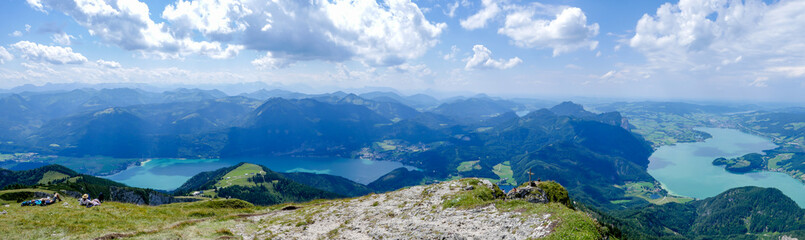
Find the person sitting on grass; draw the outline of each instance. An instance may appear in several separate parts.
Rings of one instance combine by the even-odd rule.
[[[101,204],[100,200],[96,199],[94,199],[90,200],[88,194],[83,194],[82,198],[80,199],[79,200],[79,205],[84,206],[85,206],[88,208],[101,205]]]
[[[22,202],[20,206],[46,206],[54,203],[57,201],[61,201],[60,195],[56,192],[53,197],[49,197],[31,200]]]

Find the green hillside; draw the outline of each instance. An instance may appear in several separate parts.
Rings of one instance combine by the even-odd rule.
[[[754,239],[767,237],[777,239],[783,235],[805,237],[805,210],[801,209],[795,202],[778,190],[773,188],[743,187],[728,190],[714,197],[690,202],[685,204],[672,203],[612,212],[614,216],[620,220],[619,228],[632,238],[639,239],[714,239],[739,238]]]
[[[329,192],[299,183],[285,177],[281,174],[262,166],[248,163],[241,163],[234,166],[213,171],[199,173],[173,192],[177,195],[186,195],[196,191],[203,191],[205,196],[227,198],[238,198],[259,205],[269,205],[290,202],[302,202],[317,199],[330,199],[344,196],[335,193]]]

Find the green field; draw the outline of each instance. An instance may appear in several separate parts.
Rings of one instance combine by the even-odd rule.
[[[497,175],[498,175],[500,179],[506,179],[506,183],[513,186],[517,186],[516,180],[513,177],[513,172],[511,168],[510,163],[509,161],[505,161],[505,162],[498,164],[493,167],[493,172]]]
[[[791,159],[794,154],[792,153],[783,153],[775,156],[775,157],[768,160],[768,169],[773,170],[781,167],[783,166],[778,166],[778,163],[781,161],[787,160]]]
[[[265,174],[266,172],[260,166],[253,164],[247,163],[231,171],[224,176],[219,182],[215,184],[215,187],[227,187],[235,185],[244,186],[256,186],[255,182],[248,181],[249,178],[253,177],[257,174]]]
[[[395,146],[393,141],[391,140],[385,140],[382,142],[375,142],[376,145],[385,151],[389,151],[396,150],[397,147]]]
[[[70,177],[67,175],[59,172],[53,171],[49,171],[42,175],[44,176],[37,182],[40,184],[48,184],[52,181],[66,178]]]
[[[472,171],[473,169],[478,170],[482,169],[483,168],[479,165],[477,164],[481,161],[480,160],[476,160],[474,161],[467,161],[461,162],[457,169],[458,172],[463,172]]]
[[[616,187],[620,188],[625,190],[625,197],[633,197],[640,198],[649,202],[653,204],[660,205],[673,202],[680,203],[685,203],[694,200],[693,198],[673,196],[668,194],[661,194],[660,187],[653,183],[647,182],[628,182],[623,185],[616,185]],[[621,204],[630,202],[632,200],[615,200],[610,203],[617,204]],[[662,195],[662,198],[652,199],[650,196],[655,193]]]

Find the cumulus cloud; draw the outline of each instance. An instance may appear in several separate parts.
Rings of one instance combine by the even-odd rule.
[[[505,19],[497,33],[509,37],[514,45],[525,48],[535,48],[539,49],[548,48],[553,50],[553,55],[557,56],[563,53],[585,48],[592,50],[597,49],[598,41],[592,40],[599,34],[599,25],[595,23],[588,23],[586,15],[580,8],[563,6],[548,5],[535,2],[527,5],[510,4],[501,0],[483,0],[481,9],[475,14],[459,22],[463,28],[471,30],[485,27],[488,22],[492,21],[499,15],[504,15]]]
[[[597,41],[591,40],[600,32],[598,23],[588,24],[586,16],[582,10],[578,8],[570,7],[572,8],[566,8],[557,14],[553,20],[535,18],[536,10],[532,8],[523,9],[507,14],[504,26],[498,30],[498,33],[510,37],[517,46],[528,48],[552,48],[554,57],[566,51],[567,52],[582,48],[588,48],[593,51],[598,45]]]
[[[51,36],[52,41],[57,44],[66,46],[71,45],[71,39],[75,39],[76,38],[71,35],[67,34],[63,32],[59,33],[56,33]]]
[[[173,23],[173,26],[188,34],[193,30],[197,30],[206,36],[223,36],[238,31],[244,31],[248,25],[242,18],[245,16],[253,13],[246,5],[237,0],[196,1],[190,1],[180,0],[175,3],[166,7],[162,14],[163,18]]]
[[[252,61],[251,64],[261,70],[268,70],[279,69],[284,68],[289,66],[293,62],[283,59],[275,58],[271,52],[267,52],[265,56],[259,58]]]
[[[22,36],[22,32],[20,31],[15,31],[10,34],[9,35],[9,36],[16,37],[20,37]]]
[[[48,46],[26,41],[21,41],[11,45],[12,48],[20,52],[22,58],[33,61],[45,61],[54,64],[80,64],[87,62],[87,58],[82,55],[83,54],[73,52],[72,48],[68,47]]]
[[[66,0],[28,0],[28,4],[35,9],[43,11],[52,10],[60,11],[71,17],[80,25],[88,29],[89,33],[124,49],[141,51],[145,55],[167,58],[177,58],[192,54],[206,55],[215,58],[227,58],[235,55],[242,47],[230,45],[224,48],[220,42],[196,41],[192,40],[189,36],[185,36],[177,38],[164,23],[156,23],[150,17],[149,7],[145,3],[135,0],[122,0],[118,1],[106,0],[88,1]]]
[[[101,59],[100,59],[95,62],[99,65],[102,66],[109,68],[120,68],[121,66],[121,64],[115,61],[108,61]]]
[[[155,22],[150,17],[150,12],[147,5],[137,0],[98,0],[89,2],[73,0],[29,0],[28,4],[33,8],[44,11],[58,10],[72,17],[81,25],[87,28],[91,34],[125,49],[141,51],[145,55],[154,55],[160,57],[180,57],[190,54],[199,54],[217,58],[224,58],[233,56],[243,49],[271,52],[275,58],[280,56],[288,61],[318,60],[335,61],[357,60],[370,65],[396,65],[421,56],[438,42],[438,38],[447,26],[443,23],[434,23],[427,20],[419,6],[410,0],[389,0],[381,1],[313,0],[309,1],[287,0],[263,1],[233,0],[180,0],[167,6],[160,16],[167,22]],[[199,35],[209,41],[198,41]]]
[[[472,15],[467,18],[460,21],[460,25],[464,28],[470,30],[481,28],[485,27],[488,21],[497,16],[501,12],[501,8],[499,5],[499,0],[482,0],[482,8],[477,13]]]
[[[14,56],[10,53],[7,50],[7,49],[1,46],[0,47],[0,64],[4,64],[6,61],[10,61],[14,59]]]
[[[511,68],[523,62],[521,59],[517,57],[512,58],[508,60],[500,59],[496,60],[491,58],[492,52],[482,45],[474,45],[473,48],[474,55],[472,57],[465,59],[466,63],[465,68],[466,70],[479,69],[495,68],[496,69],[506,69]]]
[[[801,44],[805,36],[805,24],[801,24],[805,18],[805,1],[779,1],[767,4],[759,0],[733,1],[721,0],[682,0],[675,4],[667,3],[659,7],[653,15],[645,14],[638,22],[633,36],[623,42],[645,55],[651,67],[674,70],[716,71],[729,66],[738,66],[734,72],[752,78],[754,74],[760,73],[784,77],[795,77],[802,76],[797,70],[802,68],[796,66],[805,66],[805,45]],[[755,86],[766,85],[768,78],[761,77],[753,80]]]

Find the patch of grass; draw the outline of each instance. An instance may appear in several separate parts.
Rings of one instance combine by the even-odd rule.
[[[480,127],[475,130],[477,132],[485,132],[489,130],[493,129],[493,127]]]
[[[537,186],[545,191],[548,201],[553,202],[560,203],[566,206],[571,209],[574,209],[572,202],[569,197],[568,192],[563,186],[558,183],[554,181],[541,181]]]
[[[505,196],[502,190],[496,187],[493,190],[481,184],[479,179],[463,179],[459,181],[467,185],[461,186],[473,186],[473,190],[464,190],[453,195],[445,196],[446,198],[442,204],[442,208],[453,208],[468,209],[488,205],[494,200],[503,198]]]
[[[521,212],[525,215],[539,215],[550,214],[549,219],[558,223],[553,229],[554,232],[542,239],[601,239],[601,234],[598,230],[598,226],[594,220],[582,212],[570,209],[559,203],[537,204],[530,203],[522,200],[512,200],[508,201],[499,201],[495,202],[495,206],[499,209],[505,211],[516,211]]]
[[[249,178],[253,177],[257,174],[265,174],[266,172],[260,166],[253,164],[246,163],[226,174],[219,182],[215,184],[215,187],[225,187],[237,185],[240,186],[258,186],[253,182],[248,181]]]
[[[392,140],[385,140],[381,142],[376,142],[374,143],[384,151],[389,151],[396,150],[397,147],[396,146]]]
[[[629,200],[623,199],[622,200],[618,200],[610,201],[610,203],[615,204],[622,204],[631,202],[633,200]]]
[[[229,236],[234,236],[234,235],[230,230],[226,229],[218,229],[220,230],[216,230],[216,234],[220,235]]]
[[[772,170],[782,167],[777,165],[781,161],[788,160],[792,158],[794,154],[792,153],[781,153],[783,154],[779,154],[772,158],[768,160],[767,168]]]
[[[38,180],[38,184],[48,184],[51,182],[57,180],[59,180],[71,177],[67,175],[59,172],[53,171],[49,171],[45,173],[44,172],[42,179]]]
[[[194,207],[202,208],[223,209],[241,209],[254,208],[254,205],[248,202],[238,199],[222,199],[218,200],[212,200],[200,202],[194,205]]]
[[[476,160],[474,161],[467,161],[461,162],[457,169],[458,172],[463,172],[472,171],[473,169],[480,170],[481,168],[481,166],[477,164],[481,161],[480,160]]]
[[[498,164],[493,167],[493,173],[494,173],[501,179],[506,179],[506,183],[510,185],[515,186],[517,185],[516,181],[513,177],[513,172],[511,168],[510,163],[509,161],[505,161],[505,162]]]

